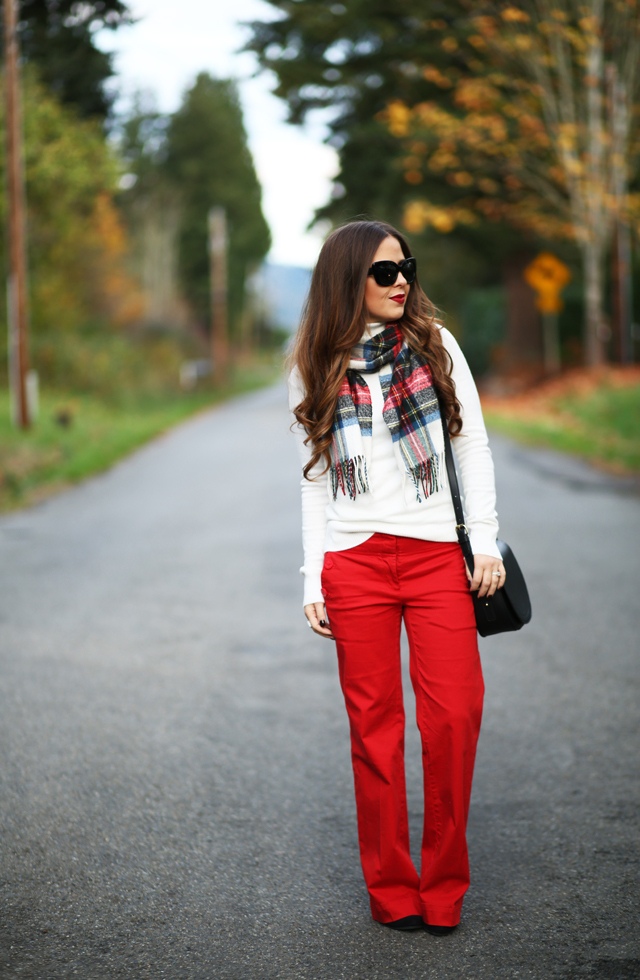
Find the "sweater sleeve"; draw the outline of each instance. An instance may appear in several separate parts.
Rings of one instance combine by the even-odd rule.
[[[466,522],[474,554],[484,554],[497,558],[501,556],[496,544],[498,529],[494,468],[477,389],[466,360],[456,340],[446,328],[442,328],[442,339],[453,361],[452,376],[456,386],[456,393],[461,406],[463,425],[461,434],[452,440],[462,479]]]
[[[304,563],[299,572],[304,576],[304,605],[324,601],[321,589],[321,574],[323,565],[327,522],[328,490],[328,473],[321,474],[323,463],[319,462],[310,473],[311,481],[302,476],[301,483],[302,509],[302,531]],[[298,372],[295,367],[288,378],[289,398],[289,406],[291,410],[298,405],[304,396],[301,380]],[[302,468],[307,464],[311,456],[310,447],[304,443],[306,436],[304,428],[294,420],[293,430]]]

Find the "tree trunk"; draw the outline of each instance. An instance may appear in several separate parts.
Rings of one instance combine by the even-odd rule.
[[[507,302],[507,314],[505,346],[505,366],[510,370],[541,364],[543,351],[540,324],[540,316],[535,305],[535,293],[523,277],[524,270],[533,257],[532,253],[523,251],[510,256],[503,264],[502,270]]]
[[[603,313],[603,251],[600,242],[587,242],[583,249],[583,255],[585,295],[584,359],[587,366],[597,366],[605,363],[605,341],[607,337],[608,330]]]
[[[613,355],[615,360],[623,364],[631,362],[631,328],[632,288],[630,264],[630,234],[628,225],[618,220],[613,238],[611,253],[612,307],[612,325]]]

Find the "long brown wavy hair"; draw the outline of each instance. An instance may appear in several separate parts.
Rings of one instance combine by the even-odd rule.
[[[361,220],[342,225],[329,235],[320,252],[290,359],[290,366],[298,368],[305,396],[294,410],[295,417],[308,433],[305,443],[312,443],[312,457],[304,469],[305,478],[323,456],[326,462],[325,472],[330,465],[331,432],[339,390],[348,366],[351,348],[360,341],[366,325],[364,296],[368,269],[381,242],[390,235],[398,240],[405,258],[412,255],[407,241],[394,227],[383,222]],[[451,373],[452,360],[444,345],[435,319],[438,312],[415,279],[410,288],[402,317],[397,322],[409,347],[427,360],[444,415],[451,435],[458,435],[463,427]]]

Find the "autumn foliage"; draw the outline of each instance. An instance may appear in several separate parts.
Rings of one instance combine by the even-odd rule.
[[[635,0],[589,0],[530,0],[520,6],[488,4],[481,13],[476,3],[454,33],[444,20],[430,23],[433,30],[441,33],[440,49],[456,57],[446,69],[427,63],[419,66],[424,78],[438,90],[451,92],[448,106],[439,97],[412,105],[392,99],[379,117],[401,144],[404,154],[400,160],[406,182],[417,190],[404,209],[404,222],[408,230],[420,233],[428,225],[445,234],[460,225],[483,222],[506,223],[549,240],[574,240],[582,255],[585,281],[586,332],[585,349],[589,363],[598,363],[603,358],[603,261],[617,223],[640,227],[640,194],[629,191],[640,153],[636,98],[640,81],[640,4]],[[426,175],[441,177],[452,190],[446,201],[434,202],[418,190]]]

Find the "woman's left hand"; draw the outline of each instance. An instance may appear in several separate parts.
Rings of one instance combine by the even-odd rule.
[[[492,596],[496,590],[504,585],[506,574],[502,561],[487,555],[474,554],[474,573],[472,578],[465,563],[466,574],[471,583],[470,587],[472,591],[478,590],[478,597]]]

